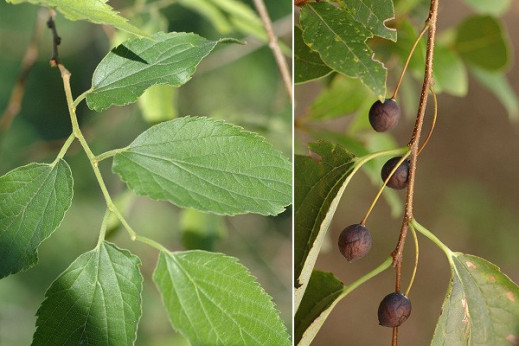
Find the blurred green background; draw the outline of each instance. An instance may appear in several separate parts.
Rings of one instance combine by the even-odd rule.
[[[418,163],[414,213],[418,221],[432,231],[451,249],[480,256],[498,265],[515,283],[519,283],[519,185],[517,180],[519,168],[519,123],[508,117],[506,109],[492,94],[471,77],[467,97],[460,98],[445,94],[438,95],[438,118],[435,130]],[[337,237],[345,227],[361,220],[381,185],[374,186],[364,173],[355,176],[345,191],[328,232],[328,240],[314,268],[332,272],[345,284],[351,283],[383,262],[396,245],[402,218],[390,216],[391,210],[384,199],[380,200],[366,224],[373,236],[373,248],[365,258],[352,264],[347,263],[337,249]],[[394,290],[394,270],[390,269],[366,283],[338,303],[315,338],[313,345],[390,345],[392,329],[378,326],[377,313],[378,305],[384,296]],[[413,308],[410,318],[399,330],[399,345],[429,345],[450,278],[448,262],[443,252],[425,237],[419,235],[420,257],[416,279],[410,294]],[[513,57],[519,54],[519,2],[512,2],[511,8],[502,18],[509,38],[513,46],[510,68],[506,75],[517,95],[519,91],[519,68]],[[456,25],[468,15],[475,13],[462,1],[442,1],[440,5],[438,26],[440,30]],[[326,81],[320,81],[295,86],[296,108],[296,119],[308,113],[311,102],[316,98]],[[416,108],[403,110],[406,116],[392,133],[400,145],[405,145],[409,139],[414,123]],[[414,262],[414,250],[412,238],[408,237],[404,257],[402,287],[406,290]],[[319,123],[316,127],[344,133],[353,117],[343,117]],[[307,154],[303,144],[312,139],[307,132],[295,130],[296,154]],[[432,112],[429,106],[424,131],[428,131]],[[393,91],[395,80],[388,81],[388,94]],[[368,136],[385,136],[370,129]],[[398,192],[400,199],[405,201],[405,192]],[[422,84],[415,83],[417,96]],[[429,2],[421,1],[426,11]],[[400,73],[401,67],[397,65],[396,72]],[[393,60],[387,66],[394,66]]]
[[[132,23],[140,27],[156,28],[159,22],[165,24],[168,31],[194,32],[210,39],[233,37],[245,41],[246,45],[224,45],[202,62],[191,81],[170,95],[170,116],[197,115],[223,119],[265,136],[274,146],[289,156],[291,152],[291,105],[284,89],[272,54],[258,30],[236,20],[237,14],[223,12],[223,23],[229,25],[219,27],[207,17],[183,5],[186,1],[160,1],[164,6],[151,16],[136,15],[133,5],[146,6],[146,1],[110,1],[110,5],[132,19]],[[120,203],[129,222],[138,233],[153,238],[172,250],[200,247],[237,257],[251,272],[275,302],[289,330],[291,325],[291,208],[275,218],[250,215],[231,217],[200,216],[163,202],[158,202],[126,193],[125,186],[110,170],[110,162],[102,162],[100,166],[110,192]],[[0,345],[30,345],[35,328],[35,314],[49,285],[76,257],[95,246],[105,204],[86,156],[76,141],[65,157],[71,167],[74,179],[74,201],[61,226],[39,249],[39,264],[26,272],[12,275],[0,281]],[[29,162],[51,162],[71,130],[61,79],[58,70],[50,67],[51,37],[49,30],[45,28],[39,45],[39,56],[29,76],[21,110],[8,131],[0,134],[0,175]],[[62,61],[72,74],[71,82],[74,96],[90,88],[92,72],[111,46],[109,37],[115,41],[125,37],[110,29],[84,22],[71,22],[58,15],[56,22],[62,41],[59,52]],[[188,343],[173,331],[151,277],[157,258],[157,251],[140,243],[132,243],[124,230],[115,224],[107,239],[140,256],[143,263],[141,271],[144,277],[143,310],[136,345],[183,345]],[[39,8],[31,5],[9,5],[0,0],[0,112],[4,111],[20,70],[21,61],[30,39]],[[95,154],[125,146],[152,124],[136,104],[125,107],[114,107],[102,113],[91,112],[83,103],[78,108],[78,116],[84,134]],[[292,2],[271,0],[265,2],[284,47],[291,47]],[[252,1],[238,1],[253,11]]]

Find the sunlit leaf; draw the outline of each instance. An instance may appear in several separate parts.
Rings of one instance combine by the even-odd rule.
[[[128,23],[126,18],[122,17],[107,4],[107,0],[28,0],[5,0],[9,3],[17,4],[24,3],[30,3],[42,6],[54,8],[62,14],[68,19],[73,21],[78,20],[86,20],[98,24],[103,24],[112,26],[118,29],[123,30],[140,37],[148,37],[148,35],[136,27]]]
[[[55,231],[63,219],[66,212],[71,205],[73,194],[73,180],[69,166],[64,160],[60,160],[53,164],[40,164],[34,163],[14,169],[0,178],[0,278],[30,268],[38,262],[37,252],[38,246]]]
[[[118,173],[131,189],[138,194],[161,200],[167,200],[181,207],[188,207],[203,211],[229,215],[253,212],[265,215],[277,215],[291,202],[291,165],[285,157],[257,134],[245,131],[241,128],[224,122],[206,118],[185,117],[157,124],[140,135],[123,151],[117,154],[114,159],[113,170]]]
[[[238,263],[236,259],[222,254],[197,250],[182,252],[161,252],[153,278],[161,293],[173,327],[189,339],[192,345],[291,345],[289,336],[270,297],[262,289],[244,266]]]
[[[139,96],[149,87],[156,84],[166,84],[176,87],[183,85],[190,79],[200,61],[210,53],[219,42],[229,42],[229,40],[211,41],[192,33],[173,33],[157,33],[152,36],[153,40],[143,39],[131,39],[113,49],[105,57],[99,64],[94,72],[92,80],[92,89],[87,95],[87,103],[90,108],[97,111],[101,111],[113,105],[125,105],[136,101]]]
[[[142,277],[139,270],[140,260],[126,250],[121,250],[111,243],[104,242],[93,250],[79,256],[53,283],[46,293],[46,298],[37,312],[37,328],[33,340],[33,345],[133,345],[136,338],[137,327],[141,314]]]
[[[442,313],[438,321],[431,345],[515,345],[519,340],[519,287],[500,271],[498,267],[481,258],[463,253],[455,252],[450,255],[451,262],[452,278],[442,308]]]
[[[303,40],[311,49],[318,52],[323,62],[336,71],[350,77],[360,78],[362,82],[380,98],[385,97],[386,68],[378,61],[374,60],[373,53],[366,44],[366,40],[373,36],[370,30],[355,20],[347,10],[343,10],[329,3],[323,2],[319,3],[307,3],[301,10],[300,23],[303,30]]]

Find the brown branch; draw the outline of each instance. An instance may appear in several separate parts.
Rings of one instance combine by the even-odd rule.
[[[10,127],[15,117],[19,114],[25,91],[27,79],[38,57],[38,45],[41,38],[45,21],[43,13],[47,11],[41,8],[37,15],[31,40],[24,55],[21,66],[22,67],[16,82],[12,90],[9,100],[5,109],[0,118],[0,133],[7,131]]]
[[[61,42],[61,39],[57,33],[57,29],[56,28],[54,19],[56,14],[54,10],[49,10],[49,18],[47,22],[47,26],[51,29],[53,36],[53,54],[50,61],[51,66],[59,66],[61,63],[60,58],[59,60],[58,46]]]
[[[408,229],[409,229],[408,223],[413,219],[413,207],[414,189],[420,136],[422,131],[424,117],[427,104],[428,91],[432,84],[433,59],[438,7],[438,0],[431,0],[429,15],[426,22],[429,25],[424,78],[415,125],[409,145],[411,151],[409,177],[405,210],[399,239],[396,247],[392,254],[396,271],[396,280],[395,287],[397,292],[400,291],[402,256]],[[397,331],[394,330],[392,344],[394,346],[398,345],[397,335]]]
[[[269,46],[272,51],[281,74],[288,95],[291,103],[293,98],[292,93],[292,81],[287,62],[282,53],[277,41],[277,38],[272,27],[272,23],[268,14],[268,12],[264,3],[263,0],[254,0],[254,3],[262,21],[268,37],[269,42]]]

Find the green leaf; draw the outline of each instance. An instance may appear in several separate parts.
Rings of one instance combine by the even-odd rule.
[[[359,22],[363,24],[375,35],[395,42],[397,38],[397,31],[393,28],[388,28],[385,24],[386,22],[394,19],[394,15],[393,0],[344,0],[344,3],[354,18]]]
[[[223,12],[218,8],[217,4],[213,4],[211,1],[203,0],[179,0],[178,3],[183,6],[197,12],[208,20],[215,27],[218,32],[223,33],[228,33],[232,31],[232,25],[229,21],[224,12]]]
[[[177,89],[168,85],[154,85],[146,90],[140,98],[138,103],[144,118],[147,122],[156,123],[177,118],[177,111],[175,107],[177,104]]]
[[[504,74],[500,72],[491,72],[472,66],[470,70],[479,82],[493,93],[497,97],[507,110],[510,119],[514,121],[519,121],[519,101],[512,87]]]
[[[93,250],[81,255],[56,279],[46,293],[46,298],[37,312],[37,329],[34,335],[33,345],[133,345],[136,338],[137,327],[141,314],[142,277],[139,271],[140,260],[128,251],[119,249],[115,245],[105,242],[100,244]]]
[[[326,89],[323,89],[311,106],[308,117],[314,120],[320,120],[336,118],[342,116],[349,115],[357,111],[371,96],[369,90],[358,80],[337,75]]]
[[[452,276],[450,285],[442,307],[442,313],[438,321],[431,345],[509,345],[516,344],[519,339],[519,287],[505,275],[501,273],[498,267],[481,258],[463,253],[455,252],[450,254],[449,259],[451,264]]]
[[[198,249],[212,251],[214,247],[214,244],[225,237],[227,233],[224,220],[222,216],[200,212],[192,209],[182,209],[181,220],[182,244],[187,250]]]
[[[180,0],[179,4],[199,13],[212,23],[219,32],[224,33],[228,33],[234,30],[241,32],[247,35],[251,35],[263,41],[267,41],[267,37],[264,28],[260,19],[256,13],[251,7],[239,0]]]
[[[490,14],[496,16],[502,15],[507,12],[511,4],[512,0],[495,0],[491,1],[485,0],[465,0],[465,2],[477,12],[481,14]]]
[[[14,169],[0,178],[0,278],[30,268],[38,262],[37,247],[55,231],[63,219],[66,212],[71,204],[73,196],[73,180],[69,166],[63,159],[51,164],[40,164],[34,163]]]
[[[166,84],[177,87],[186,83],[191,77],[200,61],[210,53],[219,42],[226,42],[230,40],[210,41],[193,33],[157,33],[152,36],[153,40],[143,39],[131,39],[120,45],[107,54],[99,64],[94,72],[92,82],[92,88],[87,95],[87,103],[90,109],[101,111],[113,105],[125,105],[136,101],[139,96],[149,87],[156,84]]]
[[[457,28],[455,43],[454,48],[458,53],[467,63],[489,71],[503,70],[508,65],[510,57],[510,44],[506,38],[500,21],[493,17],[489,16],[473,16],[464,20]]]
[[[263,41],[267,41],[267,36],[262,22],[255,11],[251,7],[240,0],[208,0],[224,12],[227,17],[228,17],[234,28],[238,29],[240,32],[257,37]]]
[[[185,336],[194,345],[291,345],[289,336],[270,297],[262,289],[244,266],[238,263],[237,259],[220,254],[196,250],[183,252],[161,252],[153,278],[161,293],[173,327]]]
[[[294,30],[294,83],[302,83],[321,78],[327,75],[332,71],[321,59],[318,53],[310,49],[304,42],[302,36],[302,29],[295,25]]]
[[[208,212],[231,215],[251,212],[266,215],[277,215],[291,202],[291,166],[288,160],[261,137],[236,126],[208,118],[184,117],[165,122],[152,127],[140,135],[123,151],[115,155],[113,168],[135,193],[156,199],[167,200],[181,207],[186,207]]]
[[[296,155],[295,160],[294,192],[295,190],[294,205],[294,268],[296,291],[296,309],[304,292],[323,240],[339,201],[352,173],[354,166],[354,156],[343,147],[327,142],[309,143],[309,148],[319,157],[318,161],[311,157]]]
[[[107,0],[76,0],[72,1],[68,0],[5,0],[9,3],[17,4],[24,3],[30,3],[42,6],[54,8],[62,14],[68,19],[72,21],[81,20],[86,20],[98,24],[109,25],[119,29],[141,37],[149,37],[148,35],[136,27],[128,23],[126,18],[122,17],[107,4]]]
[[[350,77],[358,78],[381,99],[385,97],[386,88],[385,84],[386,76],[386,69],[381,63],[373,59],[373,53],[364,42],[373,35],[370,30],[354,19],[348,11],[340,9],[329,3],[322,2],[320,3],[308,3],[301,9],[300,23],[303,30],[303,40],[310,48],[318,52],[323,62],[336,71]]]
[[[441,44],[437,44],[435,47],[434,64],[434,89],[436,93],[444,91],[453,95],[461,97],[466,95],[468,90],[468,78],[465,66],[459,56],[455,53],[449,50]]]
[[[309,281],[304,297],[298,309],[294,318],[294,340],[296,345],[300,345],[300,342],[303,338],[312,340],[334,307],[343,292],[345,287],[341,281],[331,273],[314,270]]]

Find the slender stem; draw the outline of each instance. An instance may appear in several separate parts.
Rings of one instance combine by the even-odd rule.
[[[344,287],[343,291],[339,297],[340,300],[362,284],[390,267],[393,260],[391,256],[389,256],[386,260],[377,267],[363,276],[352,283]]]
[[[93,88],[93,87],[88,90],[84,92],[76,98],[73,102],[72,106],[75,108],[79,105],[79,103],[85,99],[90,92],[92,92]]]
[[[363,165],[367,162],[373,159],[381,156],[390,155],[395,155],[404,154],[407,150],[408,152],[408,148],[407,146],[405,147],[398,148],[396,149],[384,150],[376,152],[360,157],[357,158],[355,164],[354,172]],[[353,171],[351,175],[355,174],[353,173]]]
[[[100,245],[105,239],[106,232],[110,215],[111,215],[111,212],[108,208],[105,212],[101,226],[99,235],[98,240],[97,246],[101,246]]]
[[[398,91],[401,84],[406,71],[409,64],[412,56],[417,46],[428,27],[428,22],[426,22],[423,28],[416,39],[410,51],[401,73],[393,94],[391,98],[394,99],[397,97]]]
[[[153,240],[143,236],[136,236],[135,240],[136,240],[151,246],[163,252],[169,252],[169,250],[159,243]]]
[[[388,182],[401,164],[408,156],[409,156],[410,152],[409,150],[405,155],[404,154],[391,171],[387,178],[385,180],[383,184],[380,188],[377,194],[373,200],[363,219],[362,219],[360,223],[361,225],[365,225],[365,223],[381,195]]]
[[[413,227],[419,232],[435,243],[442,251],[446,254],[450,262],[453,255],[453,252],[443,243],[430,231],[426,228],[420,224],[414,219],[410,221],[410,223],[412,227]]]
[[[413,270],[409,284],[407,289],[404,296],[408,296],[414,282],[417,270],[419,257],[419,245],[418,240],[415,229],[411,223],[410,225],[411,233],[413,236],[415,248],[415,261]]]
[[[67,139],[63,145],[58,155],[53,163],[53,165],[57,163],[59,160],[63,158],[66,153],[68,149],[75,139],[75,135],[72,133]]]
[[[419,149],[417,155],[421,155],[420,154],[427,144],[432,134],[436,124],[437,116],[438,105],[437,104],[437,99],[436,95],[432,89],[431,87],[430,89],[431,94],[433,97],[433,103],[434,109],[433,118],[432,122],[431,127],[426,137],[426,138]]]
[[[428,90],[432,84],[432,74],[434,46],[438,6],[438,0],[431,0],[431,5],[428,19],[427,20],[429,28],[426,56],[425,72],[417,117],[413,133],[409,145],[411,150],[410,161],[409,179],[405,209],[400,236],[396,247],[392,254],[394,259],[394,264],[397,270],[397,286],[399,287],[402,254],[408,229],[408,223],[413,217],[413,204],[415,180],[417,163],[417,157],[419,141],[422,129],[427,101]]]
[[[254,0],[254,3],[262,21],[269,40],[269,46],[271,49],[281,74],[289,99],[291,103],[293,102],[292,85],[292,81],[288,67],[287,61],[284,57],[278,44],[276,35],[275,35],[269,15],[263,0]]]
[[[89,160],[109,210],[114,213],[121,222],[129,234],[132,240],[136,240],[136,233],[128,224],[115,205],[112,200],[98,166],[98,161],[89,146],[80,129],[75,110],[70,84],[70,73],[61,63],[58,66],[60,70],[64,86],[67,103],[72,124],[73,132],[74,136],[78,139],[86,154]]]
[[[127,147],[123,148],[121,148],[108,151],[101,154],[95,157],[96,161],[99,162],[103,160],[114,156],[119,153],[123,152],[127,150]]]
[[[438,8],[438,0],[431,0],[429,14],[429,16],[426,21],[428,25],[428,36],[424,77],[417,116],[412,136],[409,145],[411,150],[409,176],[406,203],[402,225],[398,241],[395,249],[392,253],[396,270],[395,287],[398,293],[400,288],[402,265],[402,257],[408,229],[408,224],[413,218],[413,204],[415,180],[419,145],[427,103],[428,91],[432,85],[432,77],[434,49]],[[399,342],[396,335],[392,341],[392,346],[397,346]]]

